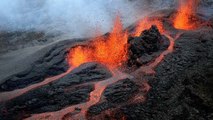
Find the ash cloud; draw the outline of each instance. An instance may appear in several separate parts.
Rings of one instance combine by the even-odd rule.
[[[47,33],[53,33],[62,34],[68,38],[79,37],[86,37],[93,36],[97,28],[102,30],[103,33],[107,32],[111,29],[116,14],[120,13],[124,26],[128,26],[144,15],[152,11],[157,9],[161,9],[167,7],[171,7],[174,0],[120,0],[0,0],[0,31],[20,31],[20,30],[24,31],[31,30],[44,31]]]

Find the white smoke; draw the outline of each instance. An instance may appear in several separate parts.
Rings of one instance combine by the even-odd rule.
[[[159,5],[170,4],[172,0],[119,0],[0,0],[0,30],[11,30],[15,31],[20,30],[37,30],[44,31],[50,33],[56,33],[68,35],[70,38],[77,37],[87,37],[93,35],[97,28],[101,28],[103,33],[109,31],[112,27],[115,16],[119,13],[121,16],[124,25],[127,26],[133,23],[139,18],[147,13],[151,11],[151,8],[158,9]]]

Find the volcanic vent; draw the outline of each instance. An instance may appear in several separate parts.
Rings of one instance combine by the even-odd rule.
[[[177,10],[163,10],[155,12],[143,18],[133,25],[124,29],[119,16],[116,17],[112,31],[104,35],[89,39],[82,39],[66,40],[51,45],[43,49],[32,55],[37,57],[31,64],[15,74],[9,75],[2,80],[0,86],[0,118],[4,120],[19,120],[23,119],[32,120],[69,120],[90,119],[88,120],[110,119],[115,120],[120,119],[124,120],[139,119],[172,119],[213,119],[212,81],[213,55],[213,21],[209,18],[204,19],[203,15],[197,14],[196,10],[200,1],[193,0],[185,1],[181,0]]]

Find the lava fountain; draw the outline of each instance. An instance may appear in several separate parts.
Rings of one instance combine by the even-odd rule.
[[[194,23],[194,19],[197,19],[195,13],[196,15],[196,11],[198,6],[199,0],[179,0],[179,4],[178,11],[174,19],[174,26],[176,29],[191,30],[195,29],[199,26],[198,25],[195,21]]]
[[[85,119],[87,111],[91,106],[99,102],[103,93],[107,86],[125,78],[132,78],[132,76],[125,73],[123,73],[116,69],[121,65],[121,64],[127,60],[127,44],[128,34],[125,30],[124,32],[123,29],[120,18],[117,16],[115,21],[114,26],[110,34],[105,36],[95,38],[88,46],[78,46],[71,48],[69,53],[67,59],[70,65],[70,66],[77,67],[82,64],[85,63],[95,61],[103,64],[110,68],[113,74],[111,78],[98,82],[95,83],[95,89],[90,94],[90,99],[89,101],[84,103],[71,106],[56,112],[50,112],[39,114],[32,115],[32,117],[26,119],[51,119],[56,120],[61,119],[68,114],[72,114],[77,113],[74,115],[69,116],[73,119]],[[80,111],[76,110],[77,108],[82,110]]]
[[[29,91],[37,88],[47,84],[56,80],[64,76],[69,73],[73,69],[84,63],[91,62],[98,62],[103,64],[107,66],[112,71],[113,75],[111,78],[101,81],[93,83],[95,88],[90,94],[89,101],[71,106],[65,108],[58,111],[42,113],[40,114],[34,114],[26,120],[45,119],[58,120],[63,118],[68,115],[71,119],[86,119],[87,110],[93,105],[97,104],[101,99],[103,93],[106,87],[120,80],[127,78],[132,79],[132,78],[141,77],[141,72],[146,73],[152,73],[156,72],[154,70],[157,65],[163,60],[165,56],[173,51],[174,45],[174,41],[178,38],[178,34],[175,39],[166,33],[169,32],[165,30],[163,24],[160,20],[156,19],[151,20],[151,21],[147,18],[141,20],[136,26],[135,32],[131,35],[136,36],[140,36],[141,32],[145,30],[145,29],[149,29],[152,25],[156,25],[162,35],[163,34],[168,38],[170,42],[170,46],[153,61],[150,63],[142,66],[130,74],[123,73],[118,70],[119,66],[128,60],[128,38],[130,34],[126,31],[123,30],[123,27],[119,16],[117,16],[112,30],[109,34],[99,37],[94,38],[88,45],[78,45],[71,48],[67,56],[67,60],[71,68],[65,73],[46,80],[45,81],[20,90],[13,91],[8,93],[0,93],[0,97],[7,95],[7,99],[1,100],[4,101],[14,98],[23,94]],[[149,88],[145,91],[149,91],[150,88],[148,83],[145,88]],[[136,100],[140,100],[141,96],[136,96]],[[10,98],[9,99],[8,95],[14,96],[14,97]],[[16,96],[13,94],[17,94]]]
[[[68,57],[69,64],[76,67],[82,64],[83,63],[94,61],[99,62],[103,64],[109,66],[107,67],[113,68],[117,67],[122,64],[122,62],[126,61],[127,57],[127,44],[128,34],[125,30],[124,32],[123,29],[120,18],[121,17],[117,16],[115,21],[114,26],[110,34],[106,36],[98,37],[93,40],[92,41],[89,45],[85,47],[81,46],[78,46],[71,49],[69,54]]]
[[[133,73],[137,73],[137,75],[141,75],[140,73],[141,69],[142,71],[147,68],[154,70],[155,67],[162,61],[165,56],[173,51],[174,43],[175,37],[174,39],[168,35],[165,35],[169,38],[170,42],[170,45],[167,50],[164,51],[160,56],[155,59],[153,63],[143,66],[130,75],[125,73],[120,72],[120,71],[116,69],[120,67],[118,66],[127,60],[127,42],[128,36],[127,32],[123,32],[122,29],[122,25],[119,17],[117,17],[112,31],[108,36],[96,38],[87,46],[77,46],[70,49],[70,52],[68,56],[68,61],[71,66],[77,67],[82,64],[88,62],[96,61],[108,66],[111,70],[113,74],[111,78],[101,81],[95,83],[95,89],[90,94],[89,101],[88,101],[84,103],[78,104],[53,112],[49,112],[38,114],[34,114],[30,117],[25,120],[35,120],[40,119],[38,120],[47,119],[56,120],[65,119],[67,119],[63,117],[69,117],[69,118],[74,120],[81,119],[86,119],[87,110],[93,105],[97,104],[101,99],[103,93],[107,86],[108,86],[120,80],[122,80],[126,78],[132,79],[136,75]],[[137,27],[138,32],[147,29],[152,25],[156,23],[157,23],[157,26],[161,26],[161,31],[163,34],[163,25],[159,22],[156,19],[155,23],[153,22],[147,25],[145,24],[148,21],[141,21]],[[147,87],[147,91],[149,91],[150,87]],[[142,26],[146,25],[145,27]]]

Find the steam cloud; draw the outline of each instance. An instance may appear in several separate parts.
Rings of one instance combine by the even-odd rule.
[[[149,12],[153,9],[159,9],[158,6],[163,7],[167,7],[171,5],[174,0],[121,0],[0,0],[0,31],[7,30],[11,31],[26,30],[35,30],[44,31],[48,33],[61,33],[67,35],[72,38],[75,37],[86,37],[90,36],[94,33],[96,28],[101,28],[103,33],[109,31],[113,24],[114,19],[116,14],[120,14],[122,19],[125,26],[129,25],[136,21],[139,18]]]

